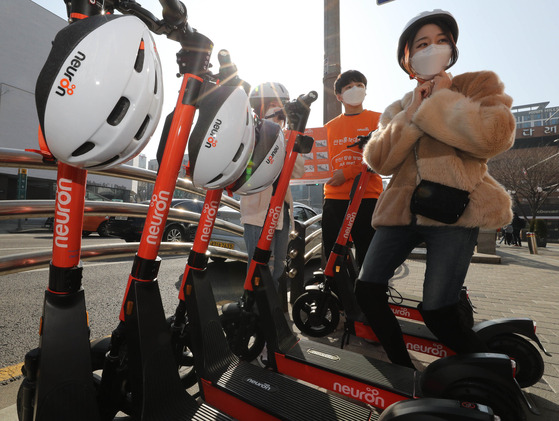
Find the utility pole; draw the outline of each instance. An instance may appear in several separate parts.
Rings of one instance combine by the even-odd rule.
[[[340,23],[339,0],[324,0],[324,75],[323,79],[324,97],[323,122],[324,124],[341,113],[341,104],[336,98],[333,87],[335,79],[341,73],[340,54]]]

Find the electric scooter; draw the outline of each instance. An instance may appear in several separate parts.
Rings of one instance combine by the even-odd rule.
[[[239,360],[230,350],[220,324],[216,305],[210,283],[206,276],[207,257],[206,252],[222,190],[208,190],[197,232],[182,279],[179,296],[179,302],[173,320],[173,328],[187,333],[189,340],[188,344],[194,356],[194,363],[199,382],[202,399],[212,405],[238,419],[287,419],[291,420],[324,419],[341,419],[368,420],[376,417],[370,409],[328,394],[254,365]],[[287,114],[291,108],[307,108],[313,98],[304,97],[286,105]],[[292,130],[288,138],[287,151],[292,150],[300,134],[300,130]],[[296,156],[291,154],[284,168],[293,168]]]
[[[359,269],[352,252],[351,232],[354,220],[359,208],[368,183],[373,173],[369,167],[363,162],[361,172],[356,178],[350,193],[350,202],[339,234],[324,271],[314,271],[312,279],[305,282],[305,292],[292,301],[293,305],[292,317],[295,324],[301,331],[310,336],[321,337],[329,334],[337,328],[344,303],[340,299],[335,279],[345,269],[350,280],[357,279]],[[390,306],[395,314],[399,317],[420,321],[424,320],[416,306],[421,302],[420,298],[400,294],[394,287],[389,287]],[[288,265],[288,273],[294,273],[303,272],[304,261],[295,257],[304,253],[304,242],[298,241],[298,237],[304,238],[305,233],[299,225],[293,234],[290,246],[290,257]],[[460,297],[460,301],[463,318],[470,327],[474,324],[473,314],[474,308],[469,298],[467,288],[463,286]],[[362,151],[371,134],[364,136],[358,136],[358,140],[347,148],[357,147]]]
[[[344,330],[341,346],[347,344],[352,334],[370,341],[378,342],[376,336],[368,324],[357,303],[353,289],[358,272],[348,246],[349,234],[370,172],[364,163],[360,179],[347,211],[335,245],[330,255],[324,272],[315,272],[304,293],[294,301],[292,311],[293,321],[302,332],[312,337],[321,337],[330,333],[338,326],[340,309],[343,309],[345,317]],[[461,295],[462,312],[467,324],[471,323],[473,329],[487,345],[492,352],[503,353],[514,359],[517,365],[516,378],[521,387],[528,387],[540,380],[544,371],[544,362],[540,353],[526,338],[533,340],[546,355],[550,356],[535,333],[537,323],[527,318],[507,318],[484,321],[473,325],[472,307],[466,291],[463,287]],[[397,298],[391,295],[393,301],[390,305],[394,314],[400,318],[400,323],[408,349],[439,357],[454,355],[454,351],[439,342],[424,324],[419,309],[411,306],[414,301],[418,305],[417,299],[407,299],[408,306],[396,305]],[[368,137],[363,137],[361,141],[366,141]],[[302,244],[294,241],[292,245]]]
[[[115,332],[100,385],[92,371],[96,369],[91,351],[81,276],[80,251],[87,171],[59,162],[53,244],[53,254],[40,331],[41,339],[39,348],[27,354],[24,371],[25,377],[18,398],[18,417],[23,420],[90,420],[113,419],[119,408],[105,392],[115,392],[114,383],[123,388],[114,394],[122,398],[122,407],[128,408],[136,419],[213,420],[227,420],[231,419],[207,405],[199,403],[185,391],[178,376],[177,365],[170,346],[170,335],[164,316],[155,278],[159,262],[157,258],[150,260],[140,254],[158,253],[142,242],[143,249],[136,257],[123,307],[121,326]],[[100,10],[95,3],[75,1],[68,7],[69,18],[83,31],[105,21],[101,14],[112,10]],[[181,3],[162,2],[167,18],[173,22],[172,28],[185,21],[186,11]],[[174,165],[178,174],[183,154],[176,154],[179,158],[175,164],[169,156],[167,163],[170,167]],[[172,27],[168,22],[160,21],[158,28],[163,34]],[[114,357],[120,358],[119,349],[127,347],[126,360],[115,361]],[[119,376],[127,378],[123,383],[110,382]],[[126,366],[113,370],[120,362]],[[206,49],[195,53],[201,57]],[[97,19],[95,24],[89,19]]]

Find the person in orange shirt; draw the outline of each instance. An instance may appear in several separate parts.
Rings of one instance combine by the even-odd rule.
[[[328,258],[343,222],[350,198],[350,192],[355,179],[362,170],[362,151],[357,147],[347,148],[358,140],[357,136],[369,134],[377,128],[380,113],[363,109],[363,103],[366,93],[367,78],[360,72],[355,70],[349,70],[340,74],[335,81],[334,86],[336,97],[344,105],[344,112],[325,124],[327,131],[328,151],[333,175],[324,186],[324,195],[322,225],[323,248],[326,258]],[[361,266],[374,233],[371,223],[373,212],[378,198],[383,189],[381,177],[377,174],[373,174],[366,189],[351,232],[356,251],[357,263]]]

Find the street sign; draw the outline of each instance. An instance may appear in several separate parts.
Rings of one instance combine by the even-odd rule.
[[[21,167],[18,171],[17,193],[17,199],[20,200],[26,199],[27,181],[27,169]]]

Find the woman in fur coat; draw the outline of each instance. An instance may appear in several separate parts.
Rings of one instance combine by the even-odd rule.
[[[361,308],[392,362],[414,368],[407,351],[400,327],[387,302],[387,285],[394,272],[418,244],[425,242],[427,253],[421,310],[425,323],[441,342],[458,353],[487,351],[485,345],[470,328],[461,322],[458,308],[459,294],[467,272],[480,228],[496,229],[511,221],[511,200],[505,190],[487,172],[488,159],[511,148],[515,137],[515,121],[510,110],[512,99],[504,93],[504,87],[498,76],[489,70],[452,76],[445,71],[454,64],[458,56],[457,46],[458,26],[452,15],[446,11],[436,10],[421,13],[407,24],[400,38],[398,49],[398,57],[401,68],[418,82],[416,88],[388,107],[381,116],[378,130],[374,132],[364,151],[364,160],[379,174],[393,176],[389,185],[379,198],[372,222],[376,230],[356,284],[356,295]],[[470,192],[468,206],[455,224],[447,224],[410,212],[410,199],[421,178]]]

